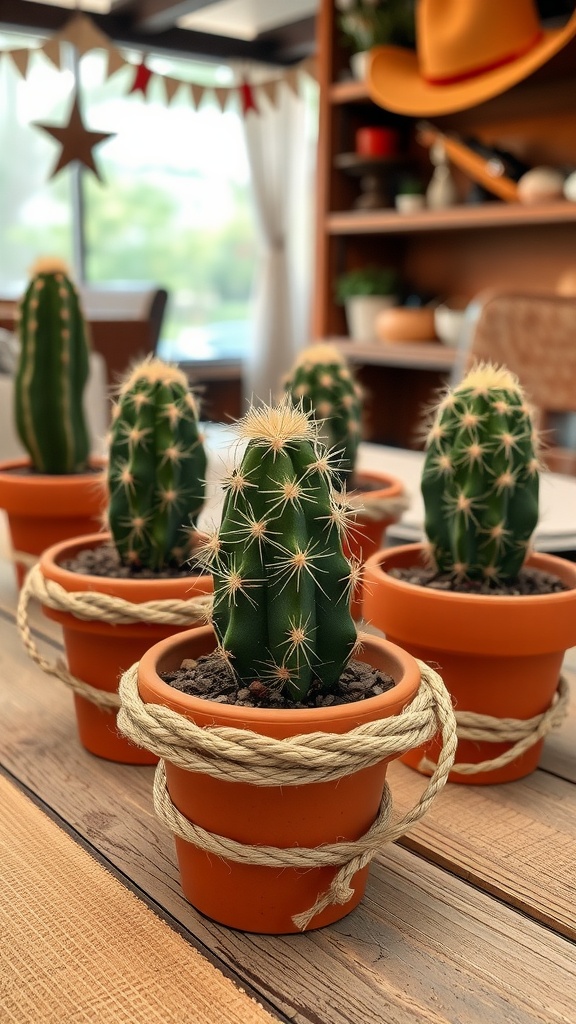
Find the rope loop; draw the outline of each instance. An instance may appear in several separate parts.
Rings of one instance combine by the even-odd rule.
[[[368,521],[378,521],[385,519],[397,520],[406,511],[410,504],[408,496],[404,494],[397,495],[392,497],[378,496],[377,492],[364,491],[359,494],[346,494],[347,504],[357,512],[359,518]]]
[[[16,621],[19,632],[25,648],[31,658],[44,672],[61,680],[77,694],[104,709],[117,709],[121,706],[118,693],[99,689],[73,676],[61,659],[50,661],[41,654],[32,635],[29,623],[28,612],[30,601],[34,598],[47,607],[66,612],[83,621],[97,620],[112,624],[145,623],[192,626],[200,621],[207,621],[212,605],[212,595],[200,595],[187,600],[164,599],[137,604],[123,599],[96,592],[68,592],[60,584],[45,578],[37,562],[27,574],[19,598]]]
[[[529,719],[497,718],[470,712],[456,712],[456,718],[458,739],[479,742],[497,743],[510,742],[512,746],[498,756],[478,763],[454,763],[451,772],[464,775],[472,775],[499,769],[517,759],[554,729],[560,727],[568,712],[569,690],[568,683],[564,677],[560,677],[557,689],[550,706],[546,711]],[[435,766],[427,757],[423,757],[418,767],[423,772],[432,772]]]
[[[261,786],[303,785],[336,780],[419,745],[440,731],[442,736],[442,751],[426,789],[414,807],[398,821],[391,822],[392,804],[389,788],[385,787],[378,816],[366,834],[356,841],[341,842],[310,849],[299,847],[289,849],[243,845],[223,836],[211,834],[186,818],[173,804],[167,790],[164,764],[161,759],[155,777],[154,800],[157,815],[172,832],[201,849],[237,862],[269,866],[316,867],[328,865],[340,867],[330,886],[306,912],[292,918],[299,929],[305,930],[316,915],[330,905],[347,903],[354,891],[351,885],[354,875],[371,861],[383,844],[398,839],[423,816],[446,781],[454,759],[457,741],[455,719],[449,696],[439,675],[420,661],[421,685],[412,702],[397,716],[363,724],[342,735],[318,732],[278,740],[247,730],[220,726],[200,727],[183,716],[161,705],[143,703],[138,692],[138,664],[123,673],[119,689],[122,706],[117,718],[119,731],[136,743],[185,770],[206,773],[211,777]]]

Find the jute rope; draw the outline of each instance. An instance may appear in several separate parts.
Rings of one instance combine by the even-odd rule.
[[[68,592],[56,582],[45,578],[37,563],[28,573],[20,594],[17,612],[17,624],[21,638],[30,657],[43,671],[60,679],[76,693],[102,708],[117,708],[121,705],[118,693],[101,690],[77,678],[70,673],[62,660],[50,661],[41,654],[32,635],[28,620],[29,601],[34,597],[42,604],[55,610],[67,612],[84,621],[97,620],[112,624],[133,623],[153,623],[180,626],[191,626],[200,621],[206,621],[212,607],[212,597],[208,594],[184,600],[166,599],[138,604],[97,592]]]
[[[22,565],[24,568],[29,569],[36,565],[40,555],[35,555],[28,552],[17,550],[12,550],[12,558],[13,562]]]
[[[362,492],[362,494],[346,496],[347,504],[357,511],[359,517],[365,520],[377,521],[384,518],[397,519],[409,506],[410,502],[406,495],[399,495],[395,497],[378,497],[368,492]]]
[[[451,772],[465,775],[471,775],[499,769],[517,759],[553,729],[560,726],[567,714],[569,695],[569,688],[566,679],[560,676],[558,687],[550,706],[545,712],[529,719],[496,718],[471,712],[456,712],[457,733],[458,739],[479,742],[499,743],[508,742],[513,744],[509,749],[498,756],[478,763],[454,763]],[[424,771],[432,771],[436,765],[428,759],[424,757],[418,767]]]
[[[386,785],[377,819],[365,835],[356,841],[328,844],[315,848],[281,848],[245,845],[206,831],[184,817],[174,806],[167,791],[164,765],[161,760],[155,776],[154,803],[158,816],[172,832],[201,849],[240,863],[298,867],[341,866],[330,886],[307,911],[292,918],[296,926],[303,931],[317,914],[332,904],[346,904],[354,894],[351,885],[354,875],[369,863],[384,843],[396,840],[426,813],[433,799],[446,782],[454,757],[457,741],[454,715],[450,698],[439,675],[419,661],[422,678],[420,688],[412,703],[395,717],[364,724],[345,734],[314,733],[278,740],[246,730],[227,727],[199,727],[176,712],[159,705],[143,703],[137,687],[138,665],[134,665],[122,675],[119,690],[122,705],[118,717],[118,729],[134,742],[186,770],[206,773],[214,778],[266,786],[304,785],[337,779],[370,766],[391,755],[397,755],[428,740],[440,729],[444,745],[428,785],[417,803],[399,822],[391,823],[392,798]]]

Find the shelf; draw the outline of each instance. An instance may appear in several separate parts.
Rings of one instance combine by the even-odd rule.
[[[367,89],[366,82],[359,80],[353,79],[335,83],[329,88],[328,97],[330,102],[334,104],[343,104],[351,102],[360,102],[373,103]]]
[[[457,206],[441,210],[426,210],[411,214],[398,214],[395,210],[387,209],[372,211],[343,211],[328,214],[325,221],[326,234],[333,235],[368,234],[395,234],[416,232],[445,231],[516,226],[532,226],[563,223],[576,223],[576,203],[558,201],[530,206],[516,203],[487,203],[477,206]]]
[[[391,366],[434,371],[450,371],[454,366],[458,350],[434,341],[426,342],[368,343],[352,342],[347,339],[329,338],[327,342],[335,346],[349,362],[362,365],[374,365]]]

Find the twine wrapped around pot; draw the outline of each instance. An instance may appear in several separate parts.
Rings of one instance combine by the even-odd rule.
[[[472,775],[499,769],[517,759],[552,730],[560,726],[567,714],[569,695],[568,682],[561,676],[557,690],[549,708],[541,714],[528,719],[497,718],[470,712],[456,712],[457,734],[459,740],[498,743],[509,742],[514,745],[496,757],[477,763],[454,763],[451,772],[465,775]],[[421,771],[429,773],[435,770],[435,763],[424,757],[418,766]]]
[[[161,760],[155,777],[154,802],[158,816],[174,834],[204,850],[240,863],[296,867],[341,866],[330,886],[307,911],[292,918],[299,930],[305,930],[315,916],[330,905],[347,903],[354,894],[350,884],[355,874],[369,863],[384,844],[400,837],[425,814],[435,796],[446,782],[456,751],[456,724],[450,698],[439,675],[420,661],[421,684],[415,699],[397,716],[363,724],[343,734],[312,733],[279,740],[247,730],[220,726],[201,727],[169,708],[142,702],[138,690],[138,665],[133,666],[122,675],[119,688],[121,707],[117,722],[119,731],[136,744],[186,770],[205,773],[216,778],[262,786],[304,785],[338,779],[418,746],[440,731],[443,743],[439,761],[426,788],[415,807],[397,822],[391,822],[392,803],[389,787],[385,788],[378,816],[366,834],[355,841],[338,842],[315,848],[281,848],[245,845],[206,831],[184,817],[174,806],[167,791],[164,765]]]
[[[18,550],[12,550],[12,560],[15,564],[19,564],[27,571],[37,564],[40,556],[31,553]]]
[[[88,684],[72,675],[62,660],[52,661],[44,657],[38,649],[31,632],[28,620],[28,609],[31,598],[35,598],[46,607],[71,614],[79,619],[104,621],[111,624],[132,623],[153,623],[180,626],[191,626],[201,621],[205,622],[209,616],[212,604],[212,595],[202,595],[185,600],[165,599],[140,603],[135,603],[95,591],[69,592],[56,582],[45,578],[38,563],[28,573],[20,594],[17,612],[17,625],[21,638],[30,657],[45,672],[58,678],[78,694],[101,708],[116,709],[121,705],[118,693],[101,690]]]
[[[360,494],[346,494],[346,503],[357,512],[359,518],[376,522],[385,519],[396,520],[406,511],[410,504],[408,496],[403,494],[391,497],[379,496],[377,492],[373,493],[364,491]]]

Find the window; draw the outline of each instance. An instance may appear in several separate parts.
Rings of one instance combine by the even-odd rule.
[[[168,106],[160,77],[150,79],[147,98],[128,92],[134,73],[125,67],[106,81],[104,51],[92,51],[80,61],[80,98],[84,123],[89,129],[117,134],[94,150],[103,183],[89,173],[82,174],[82,213],[86,247],[86,283],[119,282],[151,282],[168,289],[169,303],[163,326],[160,354],[168,359],[210,359],[243,356],[250,342],[251,298],[256,255],[255,229],[250,198],[249,177],[239,112],[229,109],[223,114],[207,92],[198,112],[181,90]],[[53,181],[46,181],[59,151],[55,142],[32,126],[32,122],[65,124],[73,88],[72,71],[59,72],[40,54],[32,58],[27,82],[23,82],[9,60],[2,61],[2,88],[9,101],[2,104],[0,166],[0,209],[3,243],[0,247],[0,289],[3,294],[21,294],[31,262],[40,254],[59,254],[73,264],[73,197],[71,169],[64,169]],[[230,69],[213,65],[157,58],[149,58],[149,66],[160,74],[210,85],[230,85]],[[0,44],[6,47],[30,45],[30,37],[0,36]]]

